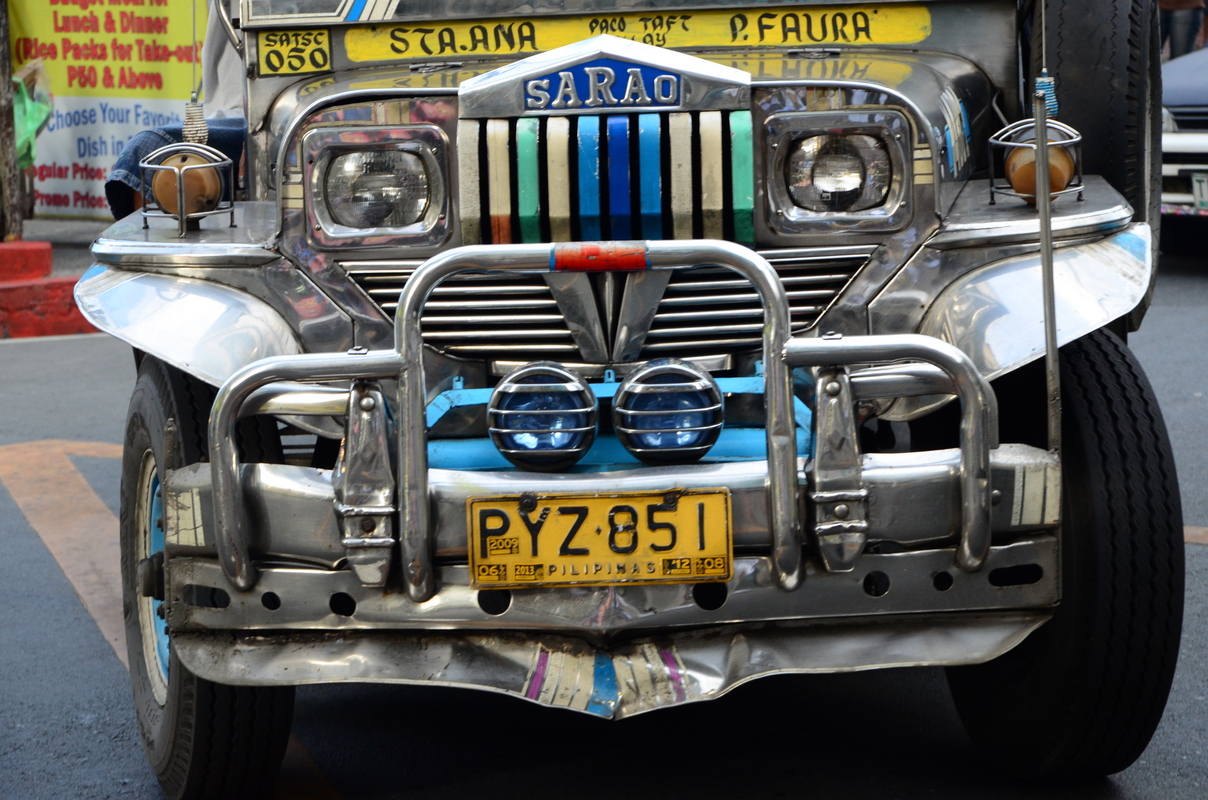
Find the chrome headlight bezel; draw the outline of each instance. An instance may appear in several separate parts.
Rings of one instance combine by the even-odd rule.
[[[448,139],[442,130],[432,124],[377,128],[357,126],[316,128],[306,133],[302,140],[304,202],[308,224],[308,237],[318,247],[359,245],[430,246],[442,243],[449,234]],[[336,221],[328,205],[325,186],[329,168],[336,158],[359,151],[400,150],[419,157],[427,174],[429,195],[427,207],[421,218],[409,226],[361,228],[344,225]]]
[[[875,232],[897,230],[907,226],[912,216],[910,196],[914,181],[907,150],[912,139],[912,127],[906,115],[890,109],[852,109],[832,112],[786,112],[770,115],[765,124],[766,159],[765,182],[769,223],[774,230],[786,234],[800,234],[839,229]],[[798,206],[792,197],[786,179],[786,167],[797,143],[811,137],[824,135],[867,135],[878,139],[888,153],[891,167],[890,184],[884,202],[877,206],[859,211],[814,211]]]

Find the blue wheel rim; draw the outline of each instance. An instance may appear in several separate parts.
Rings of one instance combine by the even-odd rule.
[[[165,538],[163,527],[163,510],[162,489],[157,472],[152,475],[150,490],[149,516],[147,528],[149,538],[148,545],[148,556],[152,556],[164,550]],[[160,615],[163,601],[151,599],[152,622],[159,668],[162,676],[167,682],[169,658],[169,640],[166,620],[161,619]]]

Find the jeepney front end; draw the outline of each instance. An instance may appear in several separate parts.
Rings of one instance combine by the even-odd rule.
[[[96,327],[219,389],[209,421],[209,459],[165,470],[164,608],[174,650],[191,672],[218,683],[407,682],[478,687],[613,718],[717,695],[766,674],[988,662],[1047,621],[1059,600],[1060,462],[1040,441],[999,441],[1004,424],[1045,398],[1003,388],[1045,352],[1036,211],[1011,197],[990,204],[984,148],[1002,106],[1018,102],[1013,53],[988,32],[963,28],[957,5],[893,5],[735,12],[709,9],[660,18],[664,48],[640,42],[641,14],[451,22],[427,32],[393,23],[316,29],[306,42],[246,13],[249,127],[247,201],[179,236],[178,224],[133,216],[117,223],[93,246],[98,263],[77,288],[78,303]],[[1153,271],[1149,229],[1103,179],[1086,175],[1082,194],[1053,202],[1059,340],[1064,343],[1123,318],[1144,302]],[[286,444],[279,464],[243,460],[236,438],[240,419],[271,416]],[[1015,26],[1013,2],[983,8],[1000,26]],[[796,44],[812,25],[822,25],[824,47]],[[281,41],[298,47],[301,69],[292,68]]]

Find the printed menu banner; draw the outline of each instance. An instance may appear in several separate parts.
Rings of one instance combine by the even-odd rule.
[[[36,216],[111,218],[103,188],[105,180],[128,137],[144,129],[183,122],[184,104],[193,89],[193,57],[199,58],[207,20],[207,0],[8,0],[13,71],[34,59],[42,59],[49,76],[55,104],[47,127],[37,139],[37,155],[34,166],[35,212]],[[201,63],[195,72],[200,80]]]

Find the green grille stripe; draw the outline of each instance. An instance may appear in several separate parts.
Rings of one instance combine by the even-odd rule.
[[[539,120],[535,118],[523,118],[516,121],[516,132],[518,211],[521,239],[525,243],[535,243],[541,241],[538,151]]]
[[[753,147],[751,113],[747,110],[738,110],[730,113],[732,196],[734,237],[737,242],[750,244],[754,242],[753,208],[754,201]]]

